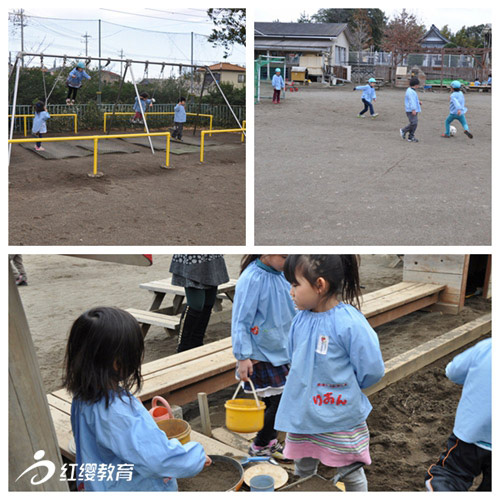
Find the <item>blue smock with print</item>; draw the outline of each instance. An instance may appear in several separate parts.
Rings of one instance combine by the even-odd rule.
[[[33,134],[42,133],[46,133],[47,131],[46,121],[50,118],[50,114],[46,111],[43,111],[39,113],[35,113],[35,115],[33,121],[32,130]]]
[[[405,95],[405,111],[408,112],[417,111],[415,112],[420,112],[421,110],[420,102],[417,93],[413,88],[409,87],[407,88]]]
[[[285,88],[285,84],[282,76],[280,75],[274,74],[272,80],[272,87],[276,90],[280,90]]]
[[[137,97],[136,97],[134,102],[133,109],[135,112],[140,112],[142,107],[143,112],[145,112],[152,101],[151,99],[144,99],[144,100]]]
[[[355,89],[358,90],[363,90],[363,92],[361,98],[367,101],[367,102],[371,102],[376,99],[376,95],[375,88],[371,87],[372,86],[368,84],[366,85],[360,86],[356,86]]]
[[[460,440],[470,443],[487,445],[492,443],[491,429],[492,397],[491,337],[478,343],[455,357],[446,367],[446,376],[454,383],[463,385],[462,394],[457,409],[453,432]]]
[[[181,123],[187,122],[186,121],[186,113],[185,106],[181,105],[182,104],[177,104],[174,108],[174,122]]]
[[[74,68],[69,74],[67,80],[67,84],[71,87],[76,88],[80,88],[82,84],[82,80],[85,78],[90,80],[91,78],[85,71],[85,70],[80,71],[76,68]]]
[[[281,272],[263,264],[259,259],[250,263],[241,275],[237,282],[232,310],[232,343],[234,356],[239,360],[250,359],[269,362],[276,367],[290,363],[288,348],[288,337],[292,321],[296,313],[294,305],[290,295],[290,285]]]
[[[204,449],[200,443],[192,442],[183,445],[176,439],[168,439],[139,400],[124,391],[121,399],[115,393],[107,409],[103,398],[98,403],[87,403],[75,398],[72,403],[71,412],[71,422],[76,445],[76,453],[77,473],[80,465],[91,464],[106,464],[108,472],[114,465],[114,480],[97,481],[97,476],[92,480],[84,480],[84,490],[89,491],[178,491],[176,478],[196,476],[203,468],[206,460]],[[116,479],[116,473],[123,464],[133,464],[133,472],[131,482],[124,478]],[[164,479],[168,477],[173,478],[165,484]]]
[[[466,113],[467,109],[465,106],[465,101],[464,94],[460,91],[454,91],[450,96],[450,114],[457,115],[460,110],[462,115]]]
[[[292,325],[289,342],[291,357],[291,368],[279,406],[275,422],[275,429],[283,431],[302,434],[315,434],[341,431],[350,429],[364,422],[373,408],[362,390],[378,382],[384,376],[384,365],[377,335],[361,312],[349,304],[340,303],[326,312],[316,313],[308,310],[300,311],[295,318]]]

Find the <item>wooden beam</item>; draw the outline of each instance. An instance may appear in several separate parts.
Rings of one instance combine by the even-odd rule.
[[[369,396],[398,381],[445,356],[476,340],[487,333],[491,332],[491,312],[450,331],[417,347],[406,352],[386,362],[386,372],[382,380],[362,392]]]
[[[211,429],[211,425],[209,408],[207,394],[203,392],[201,392],[197,395],[199,407],[201,423],[202,427],[202,431],[206,436],[211,437],[212,432]]]

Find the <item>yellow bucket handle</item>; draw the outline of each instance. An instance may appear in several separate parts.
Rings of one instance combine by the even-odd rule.
[[[253,394],[258,408],[259,406],[260,408],[260,402],[257,396],[254,385],[251,379],[248,380],[252,389]],[[234,394],[233,395],[232,399],[235,399],[238,392],[241,387],[243,386],[244,382],[245,381],[241,380],[238,385]]]

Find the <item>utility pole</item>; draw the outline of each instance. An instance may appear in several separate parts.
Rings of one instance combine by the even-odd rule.
[[[120,60],[121,58],[120,65],[120,74],[123,74],[123,62],[124,54],[123,49],[121,49],[119,55],[120,53]]]
[[[24,14],[24,9],[20,9],[8,14],[14,26],[19,26],[21,35],[21,53],[24,53],[24,28],[27,24]],[[22,55],[21,60],[21,66],[24,67],[24,58]]]
[[[191,33],[191,64],[193,67],[194,55],[194,49],[193,38],[194,36],[192,31]],[[192,97],[193,92],[194,76],[194,68],[191,68],[191,86],[190,91]]]
[[[88,57],[88,39],[92,37],[86,32],[86,34],[81,37],[85,39],[83,43],[85,43],[85,56]]]
[[[99,42],[98,46],[99,56],[98,54],[99,60],[98,87],[97,100],[97,104],[101,104],[102,87],[101,68],[101,21],[99,18],[98,23],[98,32],[99,36],[98,40]]]

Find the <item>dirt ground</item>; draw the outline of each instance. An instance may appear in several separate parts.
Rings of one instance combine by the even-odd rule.
[[[9,245],[245,245],[245,145],[240,144],[240,134],[217,134],[208,140],[218,144],[235,146],[218,149],[206,148],[204,164],[199,162],[199,153],[177,155],[171,154],[170,161],[171,171],[160,168],[165,162],[165,152],[158,150],[154,156],[148,148],[139,146],[140,153],[99,155],[98,166],[104,177],[91,179],[87,174],[92,172],[93,164],[92,156],[59,160],[47,160],[17,144],[13,145],[9,174]],[[189,129],[184,136],[191,135]]]
[[[153,255],[154,264],[150,267],[138,267],[93,261],[57,255],[23,255],[30,285],[19,289],[30,327],[46,391],[51,392],[61,387],[62,364],[67,335],[72,322],[83,310],[96,305],[108,305],[146,309],[151,305],[152,296],[138,285],[143,282],[168,277],[171,255]],[[422,491],[425,470],[438,456],[452,428],[454,415],[461,390],[446,379],[444,373],[445,364],[452,356],[445,358],[369,398],[374,408],[368,420],[371,436],[371,453],[373,464],[366,469],[370,490],[375,491]],[[385,361],[490,311],[492,303],[479,297],[471,297],[459,315],[419,311],[376,328]],[[398,283],[402,278],[402,267],[387,267],[394,259],[394,255],[362,255],[360,274],[365,293]],[[150,361],[175,353],[176,338],[167,338],[162,328],[152,326],[146,338],[145,361]],[[224,402],[231,397],[235,387],[208,396],[212,428],[223,426],[225,417]],[[206,343],[230,336],[230,321],[208,326]],[[195,430],[201,431],[198,406],[196,402],[183,406],[183,416]],[[237,279],[241,255],[224,255],[230,276]],[[326,477],[333,476],[334,471],[322,466],[319,472]]]
[[[449,92],[419,92],[422,108],[416,133],[419,143],[410,143],[401,139],[399,129],[408,123],[404,109],[404,89],[379,89],[374,107],[379,117],[360,119],[356,116],[363,108],[360,91],[352,92],[352,86],[337,88],[300,88],[299,92],[288,93],[283,104],[275,105],[269,100],[262,100],[255,108],[255,244],[330,245],[491,245],[491,94],[472,93],[466,94],[467,120],[474,138],[468,140],[457,121],[457,136],[450,139],[440,138],[449,109]]]

